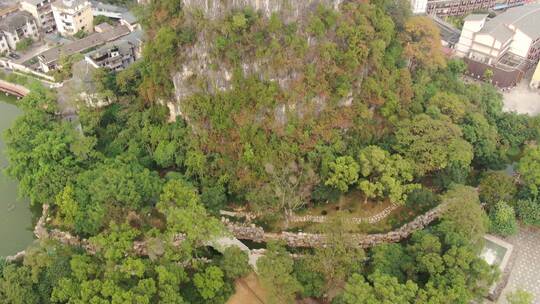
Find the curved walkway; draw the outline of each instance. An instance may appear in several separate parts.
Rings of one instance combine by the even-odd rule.
[[[398,208],[399,206],[395,204],[391,204],[380,212],[371,216],[365,217],[354,217],[349,220],[355,224],[367,223],[372,224],[377,223],[384,219],[392,212]],[[289,219],[290,222],[297,223],[309,222],[318,223],[323,223],[327,221],[329,217],[325,216],[303,215],[305,216],[292,215]],[[258,217],[256,214],[249,212],[234,211],[230,211],[220,210],[220,215],[239,218],[245,218],[249,221]]]
[[[240,224],[231,222],[226,218],[221,218],[224,223],[237,239],[246,240],[262,243],[274,240],[285,241],[289,247],[324,247],[327,243],[326,236],[322,234],[305,233],[301,232],[297,233],[286,232],[274,233],[265,232],[263,228],[255,226],[254,224]],[[357,247],[367,248],[384,243],[395,243],[407,238],[416,231],[424,228],[438,218],[445,212],[448,205],[444,203],[417,217],[412,221],[395,230],[386,233],[374,234],[366,234],[350,233],[349,237]]]
[[[11,95],[14,95],[18,97],[23,97],[27,95],[30,92],[26,87],[16,84],[3,80],[0,79],[0,91],[7,93]]]

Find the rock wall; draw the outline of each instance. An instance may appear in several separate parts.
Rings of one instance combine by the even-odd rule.
[[[171,119],[177,116],[182,116],[182,101],[187,97],[197,93],[206,92],[214,93],[231,89],[231,83],[233,71],[221,62],[216,62],[213,57],[212,49],[215,39],[203,32],[199,32],[195,45],[182,50],[183,64],[177,68],[177,72],[171,75],[175,90],[176,105],[168,105],[171,111]],[[184,0],[184,8],[188,11],[199,11],[207,18],[213,20],[219,20],[232,11],[250,7],[268,17],[276,12],[286,23],[305,20],[320,4],[338,9],[345,0]],[[247,60],[242,67],[244,75],[256,75],[260,78],[277,82],[284,90],[298,77],[298,73],[285,67],[280,71],[269,70],[267,62]],[[283,109],[277,107],[275,111],[276,121],[285,124]],[[316,104],[321,103],[320,107],[325,107],[325,100],[313,100]],[[348,97],[342,102],[345,106],[353,99]]]
[[[249,240],[261,243],[271,241],[284,241],[289,247],[302,247],[306,248],[321,247],[326,246],[326,236],[321,234],[281,232],[282,233],[266,233],[264,229],[253,224],[245,224],[243,225],[229,221],[227,218],[222,218],[222,221],[235,238],[241,240]],[[411,234],[424,228],[437,219],[440,218],[447,208],[447,204],[442,204],[418,217],[396,230],[383,234],[373,234],[369,235],[361,234],[349,234],[354,244],[361,248],[368,248],[385,243],[397,243],[411,236]],[[43,212],[34,230],[37,239],[53,239],[67,245],[82,247],[85,250],[91,254],[95,254],[99,250],[86,239],[80,238],[67,232],[56,229],[49,230],[45,227],[48,217],[48,212],[49,206],[45,204],[43,207]],[[149,245],[147,241],[141,241],[139,242],[134,242],[133,249],[136,254],[142,256],[149,256]],[[22,260],[25,255],[26,251],[21,251],[15,255],[6,257],[7,261],[15,261]],[[182,241],[185,240],[185,235],[179,234],[171,240],[174,246],[179,246]]]
[[[311,11],[321,4],[333,7],[337,10],[339,6],[344,0],[183,0],[184,8],[190,10],[199,10],[204,13],[205,17],[212,19],[216,19],[221,18],[228,13],[234,10],[240,10],[249,7],[257,11],[262,12],[265,16],[270,17],[272,13],[277,13],[287,22],[298,20],[304,15],[306,11]]]
[[[261,228],[254,225],[242,225],[236,224],[225,219],[224,222],[237,239],[251,240],[255,242],[267,242],[273,240],[284,241],[289,247],[321,247],[326,245],[326,236],[321,234],[280,232],[282,233],[267,233]],[[398,229],[384,234],[350,234],[353,243],[362,248],[368,248],[379,244],[388,243],[397,243],[411,236],[414,232],[422,229],[440,217],[446,209],[447,205],[442,204],[419,216],[412,221],[404,225]]]
[[[351,223],[356,224],[367,223],[372,224],[376,223],[384,219],[393,211],[399,207],[395,204],[391,204],[380,212],[371,216],[365,217],[354,217],[347,220]],[[289,222],[298,223],[310,222],[317,223],[323,223],[328,220],[328,216],[323,216],[305,215],[301,216],[292,214],[289,218]],[[250,222],[256,218],[260,216],[254,213],[246,212],[241,211],[241,212],[232,211],[220,210],[220,215],[237,218],[244,218],[246,222]]]

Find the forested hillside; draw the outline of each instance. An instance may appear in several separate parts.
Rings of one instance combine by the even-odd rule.
[[[47,227],[60,229],[88,239],[95,252],[45,239],[31,246],[22,261],[0,262],[0,303],[138,303],[225,303],[234,291],[234,280],[250,272],[247,254],[233,247],[221,254],[207,246],[209,241],[228,233],[219,220],[219,210],[240,207],[259,216],[258,221],[270,229],[289,229],[291,215],[335,204],[337,211],[314,229],[328,235],[328,247],[295,249],[295,259],[283,244],[265,243],[266,253],[257,263],[260,282],[268,293],[268,303],[293,303],[297,299],[310,297],[324,303],[350,304],[373,303],[467,303],[484,295],[498,273],[477,256],[487,230],[505,235],[516,232],[516,212],[526,224],[540,224],[539,180],[540,150],[533,144],[538,137],[538,119],[502,111],[501,95],[489,84],[463,82],[464,62],[442,56],[438,30],[428,17],[410,17],[408,1],[309,1],[302,11],[284,5],[260,10],[229,0],[220,2],[227,10],[206,10],[192,1],[156,0],[138,8],[147,36],[143,59],[118,74],[101,70],[94,77],[101,94],[115,102],[104,108],[79,107],[79,123],[66,122],[57,115],[54,92],[35,87],[20,103],[25,113],[5,135],[10,163],[6,171],[20,182],[21,194],[28,197],[37,211],[45,204],[51,206]],[[351,224],[340,208],[342,200],[353,197],[355,211],[385,204],[397,205],[404,214],[415,216],[441,202],[450,206],[442,218],[402,243],[381,245],[367,250],[358,249],[347,233],[367,228]],[[497,170],[518,161],[519,181]]]

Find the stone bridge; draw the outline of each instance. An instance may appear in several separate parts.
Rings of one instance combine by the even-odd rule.
[[[7,93],[5,94],[13,95],[19,98],[21,98],[25,96],[30,92],[26,87],[16,84],[8,82],[4,80],[0,80],[0,91]]]

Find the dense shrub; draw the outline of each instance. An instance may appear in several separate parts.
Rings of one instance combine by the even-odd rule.
[[[220,268],[225,272],[225,277],[232,280],[245,276],[251,269],[248,263],[249,259],[247,253],[237,247],[231,246],[226,248],[220,261]]]
[[[515,215],[514,209],[505,202],[503,201],[498,202],[490,213],[490,231],[503,236],[507,236],[512,235],[517,233],[518,227],[516,220]]]
[[[529,200],[519,200],[516,204],[516,208],[517,214],[524,224],[540,226],[540,205],[537,201]]]
[[[491,209],[498,201],[507,201],[505,202],[513,201],[514,196],[517,192],[517,188],[514,182],[512,177],[508,175],[503,172],[489,172],[481,179],[479,187],[480,189],[479,195],[482,202],[487,204]]]

